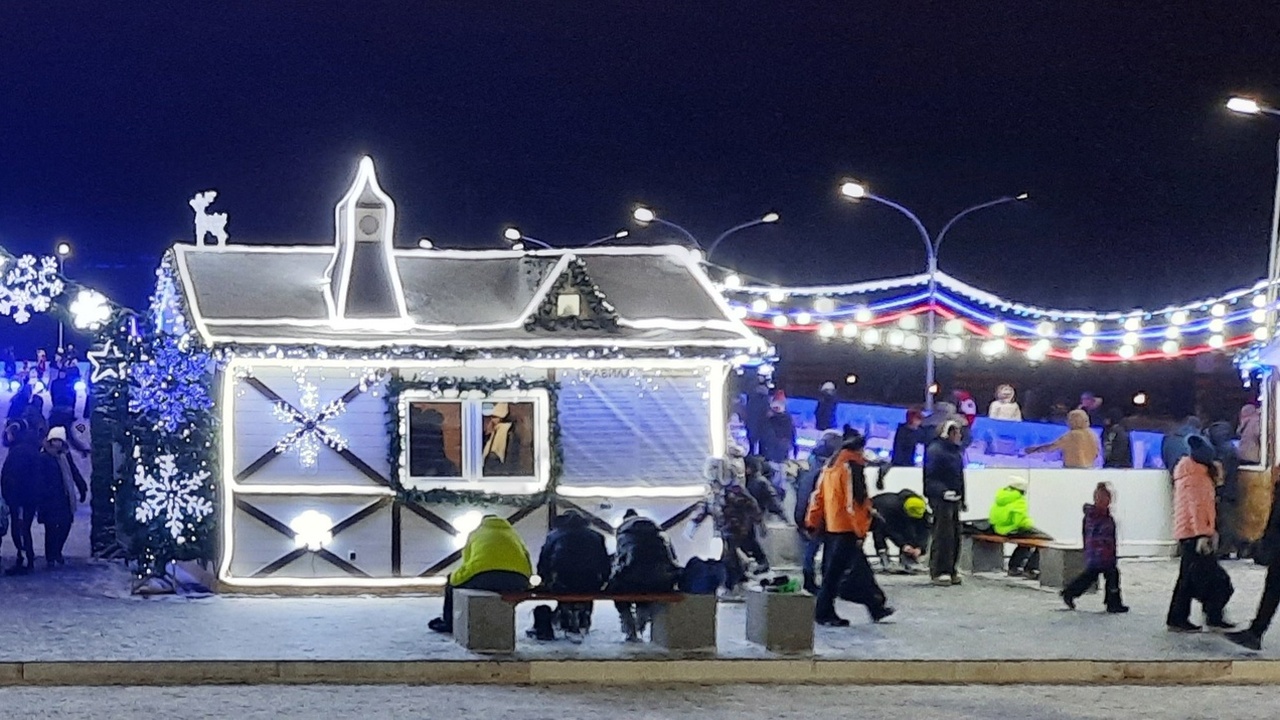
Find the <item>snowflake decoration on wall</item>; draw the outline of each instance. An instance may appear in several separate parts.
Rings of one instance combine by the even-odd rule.
[[[19,324],[29,321],[33,313],[45,312],[51,307],[53,299],[63,293],[64,285],[59,275],[57,260],[51,256],[40,258],[27,254],[17,259],[16,264],[5,273],[4,282],[0,289],[0,314],[9,315]]]
[[[273,406],[273,413],[279,422],[296,425],[293,429],[276,444],[275,451],[282,454],[295,448],[300,462],[304,468],[315,468],[322,443],[338,451],[347,450],[348,443],[338,430],[328,423],[346,412],[347,405],[340,397],[320,407],[318,387],[307,379],[305,371],[294,376],[300,391],[300,410],[282,402]]]
[[[157,519],[163,519],[165,527],[176,541],[181,542],[184,525],[199,523],[212,514],[214,509],[211,501],[201,493],[210,475],[204,470],[187,476],[177,468],[175,456],[167,454],[157,457],[153,475],[140,461],[136,467],[134,481],[141,496],[135,510],[135,519],[142,523],[149,523]]]
[[[208,353],[194,346],[190,336],[161,335],[140,362],[128,365],[128,376],[131,384],[129,406],[131,412],[146,414],[154,423],[155,429],[174,433],[189,425],[193,414],[212,405],[207,383],[210,359]]]

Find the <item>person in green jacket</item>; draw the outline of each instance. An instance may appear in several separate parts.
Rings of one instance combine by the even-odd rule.
[[[462,551],[461,563],[450,575],[445,587],[442,616],[429,621],[430,630],[450,635],[453,630],[453,590],[457,588],[483,590],[495,592],[517,592],[527,590],[532,572],[532,565],[529,553],[521,538],[508,521],[495,515],[485,515],[477,529],[469,535]]]
[[[988,518],[994,533],[1005,536],[1027,538],[1052,539],[1049,535],[1037,529],[1030,517],[1026,495],[1030,485],[1026,479],[1014,476],[1008,485],[997,492]],[[1037,548],[1020,546],[1015,549],[1010,558],[1008,572],[1010,576],[1023,576],[1033,579],[1039,578],[1039,553]]]

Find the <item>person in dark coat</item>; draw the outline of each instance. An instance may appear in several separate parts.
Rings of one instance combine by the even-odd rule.
[[[17,420],[22,418],[33,396],[32,387],[30,382],[22,382],[17,392],[11,397],[6,416],[7,420]]]
[[[804,587],[806,591],[816,595],[818,589],[816,574],[816,555],[823,542],[818,535],[809,532],[805,527],[805,518],[809,502],[819,477],[824,467],[840,448],[843,436],[839,430],[831,429],[824,432],[809,455],[807,468],[797,477],[797,493],[794,516],[795,523],[804,545],[803,567],[802,568]]]
[[[1113,494],[1111,488],[1105,483],[1098,483],[1094,490],[1093,503],[1084,505],[1082,525],[1085,567],[1084,572],[1067,585],[1060,595],[1067,606],[1074,611],[1076,599],[1085,593],[1097,580],[1099,575],[1103,576],[1105,585],[1104,603],[1108,613],[1126,613],[1130,609],[1122,603],[1117,558],[1117,538],[1115,521],[1110,511]]]
[[[934,519],[930,558],[930,577],[935,584],[959,585],[961,581],[956,566],[959,558],[960,542],[960,513],[967,509],[965,490],[964,465],[961,422],[952,420],[945,423],[940,437],[932,441],[926,449],[924,461],[924,493],[934,511]]]
[[[1239,471],[1240,461],[1233,441],[1234,429],[1230,423],[1223,421],[1211,423],[1206,432],[1214,451],[1215,461],[1222,466],[1221,482],[1216,489],[1217,515],[1217,526],[1219,541],[1217,550],[1220,559],[1229,559],[1233,553],[1238,552],[1242,543],[1238,533],[1238,525],[1240,521],[1239,496]]]
[[[71,529],[77,504],[86,502],[88,487],[71,457],[63,428],[55,427],[50,430],[39,455],[38,476],[41,486],[37,519],[45,528],[45,553],[46,563],[50,568],[66,564],[63,551]]]
[[[1200,419],[1194,416],[1187,416],[1179,428],[1172,433],[1165,434],[1161,447],[1161,456],[1164,466],[1170,473],[1172,478],[1173,471],[1180,459],[1190,454],[1188,438],[1193,435],[1200,435],[1202,425]]]
[[[1130,434],[1125,422],[1123,414],[1118,408],[1111,408],[1104,414],[1102,425],[1103,467],[1108,468],[1133,468],[1132,448]]]
[[[747,454],[760,454],[760,445],[763,436],[765,423],[770,411],[769,387],[762,381],[749,393],[745,405],[745,415],[744,422],[748,440]]]
[[[655,521],[638,515],[634,509],[628,509],[616,533],[617,549],[614,559],[612,574],[607,587],[608,592],[619,594],[673,592],[681,575],[673,549]],[[622,629],[628,642],[637,642],[653,618],[651,603],[614,602],[619,613]]]
[[[766,419],[760,442],[760,454],[770,463],[771,481],[779,498],[785,497],[786,490],[784,482],[786,462],[795,455],[797,444],[797,432],[792,418],[786,407],[785,398],[779,397],[771,401],[769,414]]]
[[[1256,651],[1261,650],[1261,641],[1270,626],[1280,604],[1280,487],[1273,494],[1273,500],[1265,532],[1260,542],[1255,560],[1267,566],[1263,589],[1253,621],[1245,629],[1228,633],[1224,636],[1235,644]]]
[[[600,592],[609,579],[611,564],[604,537],[591,528],[586,518],[579,512],[571,509],[566,511],[557,518],[541,549],[536,567],[543,588],[556,593],[592,594]],[[561,629],[570,634],[576,634],[590,630],[592,602],[580,603],[559,603],[556,612]]]
[[[39,505],[40,493],[39,465],[40,461],[39,445],[28,431],[23,420],[9,422],[4,431],[4,441],[9,450],[0,471],[0,495],[10,510],[10,530],[17,554],[16,563],[5,572],[10,575],[25,574],[34,568],[34,553],[31,529]]]
[[[767,473],[767,463],[761,458],[757,456],[752,456],[745,459],[746,475],[745,488],[757,505],[762,515],[772,514],[785,522],[787,518],[785,511],[771,483]]]
[[[906,421],[898,426],[893,441],[891,464],[897,467],[910,467],[915,465],[916,446],[927,443],[929,438],[928,430],[922,427],[924,417],[920,411],[913,408],[907,411]]]
[[[815,426],[817,430],[822,431],[836,427],[836,417],[838,402],[835,392],[836,388],[833,382],[826,382],[821,386],[815,414]]]
[[[899,549],[900,560],[905,570],[912,570],[921,554],[927,551],[931,529],[932,517],[928,512],[925,499],[907,488],[895,493],[879,493],[872,498],[874,511],[871,532],[873,541],[883,569],[889,569],[888,542],[892,541]]]
[[[49,390],[51,402],[51,408],[56,409],[62,407],[72,408],[72,414],[76,403],[76,392],[73,383],[64,367],[58,367],[55,371],[55,379],[50,383]]]

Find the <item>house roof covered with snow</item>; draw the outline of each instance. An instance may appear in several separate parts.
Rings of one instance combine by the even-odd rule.
[[[398,249],[393,246],[394,205],[378,186],[371,164],[366,158],[351,189],[335,210],[336,239],[333,245],[266,246],[229,244],[217,246],[175,245],[174,260],[181,288],[198,333],[210,344],[319,345],[356,348],[398,346],[470,349],[604,347],[633,348],[706,348],[710,351],[760,351],[767,344],[737,318],[704,272],[696,253],[680,246],[623,246],[545,250],[478,250]]]

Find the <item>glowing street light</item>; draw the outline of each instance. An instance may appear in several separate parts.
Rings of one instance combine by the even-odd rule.
[[[55,251],[59,258],[65,258],[71,255],[72,251],[72,247],[70,243],[65,241],[62,241],[57,243]]]
[[[646,206],[640,205],[635,208],[632,214],[635,221],[642,225],[646,225],[655,221],[657,218],[655,211]]]
[[[65,263],[66,259],[70,257],[73,251],[72,245],[67,240],[59,240],[55,246],[55,253],[57,260],[57,267],[59,275],[63,275]],[[65,328],[64,323],[60,318],[58,326],[58,349],[64,348],[64,342]]]
[[[523,250],[525,243],[531,243],[545,249],[553,249],[551,245],[535,238],[525,235],[516,226],[507,226],[503,232],[503,237],[512,244],[513,250]]]
[[[1225,105],[1230,110],[1238,113],[1255,115],[1261,113],[1262,109],[1256,100],[1242,97],[1231,97]]]
[[[780,217],[779,213],[771,211],[756,219],[742,223],[731,228],[720,234],[707,249],[706,256],[709,259],[720,243],[730,235],[739,231],[759,225],[776,223],[780,221]]]
[[[926,247],[927,269],[929,280],[928,292],[931,303],[937,300],[937,289],[938,253],[947,233],[957,221],[974,212],[1007,203],[1025,200],[1030,196],[1026,192],[1013,196],[1006,196],[965,209],[952,217],[935,236],[931,236],[918,216],[901,204],[870,192],[866,185],[852,180],[845,180],[839,187],[839,192],[842,197],[853,201],[869,199],[897,210],[913,223]],[[925,380],[926,389],[935,386],[935,315],[931,310],[928,314],[925,348],[926,367]],[[928,391],[925,398],[925,408],[932,411],[935,392]]]
[[[1277,282],[1280,278],[1280,162],[1278,160],[1276,182],[1273,200],[1273,211],[1271,228],[1268,273],[1268,283],[1264,302],[1267,309],[1264,327],[1269,330],[1275,327],[1276,316]],[[1253,98],[1231,97],[1226,104],[1227,110],[1246,115],[1267,115],[1280,117],[1280,110],[1262,104]],[[1277,142],[1277,156],[1280,161],[1280,138]],[[1213,339],[1219,337],[1215,335],[1211,340],[1211,347]]]

